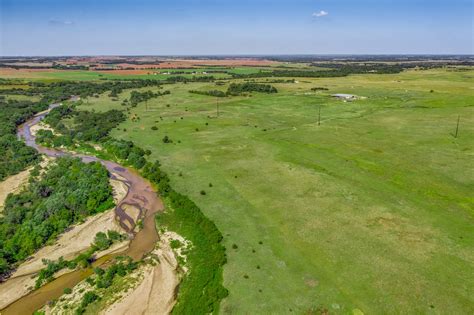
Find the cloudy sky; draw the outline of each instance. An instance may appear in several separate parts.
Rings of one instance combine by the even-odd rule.
[[[0,0],[0,55],[128,55],[246,54],[440,54],[473,54],[473,6],[471,0],[233,0],[4,0]]]

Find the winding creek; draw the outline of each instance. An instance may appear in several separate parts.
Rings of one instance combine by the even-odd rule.
[[[37,290],[31,292],[12,303],[0,311],[1,314],[30,314],[44,305],[49,301],[56,299],[62,295],[64,288],[72,287],[91,274],[94,267],[107,265],[116,255],[127,255],[136,261],[141,259],[144,255],[152,251],[158,239],[154,217],[157,212],[163,210],[164,206],[149,182],[132,170],[110,161],[100,159],[94,156],[65,152],[40,146],[36,142],[31,130],[33,126],[38,124],[56,105],[51,105],[49,110],[39,113],[31,119],[18,127],[17,136],[22,138],[28,146],[35,148],[38,152],[50,157],[72,156],[80,158],[84,162],[99,162],[106,167],[110,174],[111,178],[121,181],[127,186],[128,191],[124,199],[118,203],[115,209],[116,220],[124,230],[128,232],[132,239],[127,249],[119,253],[104,256],[94,261],[91,268],[72,271],[57,278]],[[132,206],[140,210],[143,226],[139,231],[135,232],[135,222],[125,211],[126,206]]]

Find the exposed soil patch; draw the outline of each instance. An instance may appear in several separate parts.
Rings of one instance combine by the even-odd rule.
[[[5,180],[0,183],[0,213],[2,212],[4,207],[4,203],[7,197],[11,193],[18,193],[21,189],[25,187],[28,182],[28,180],[31,169],[26,170],[21,172],[15,175],[9,177]]]

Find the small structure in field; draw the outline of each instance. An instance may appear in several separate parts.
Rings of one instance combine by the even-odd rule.
[[[354,100],[358,99],[358,96],[350,94],[347,94],[339,93],[337,94],[332,94],[333,97],[344,100]]]

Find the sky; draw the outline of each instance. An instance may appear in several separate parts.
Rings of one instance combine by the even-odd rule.
[[[474,54],[473,1],[468,0],[237,0],[49,0],[0,0],[0,56],[110,55],[232,55],[247,54],[260,55],[297,54]]]

